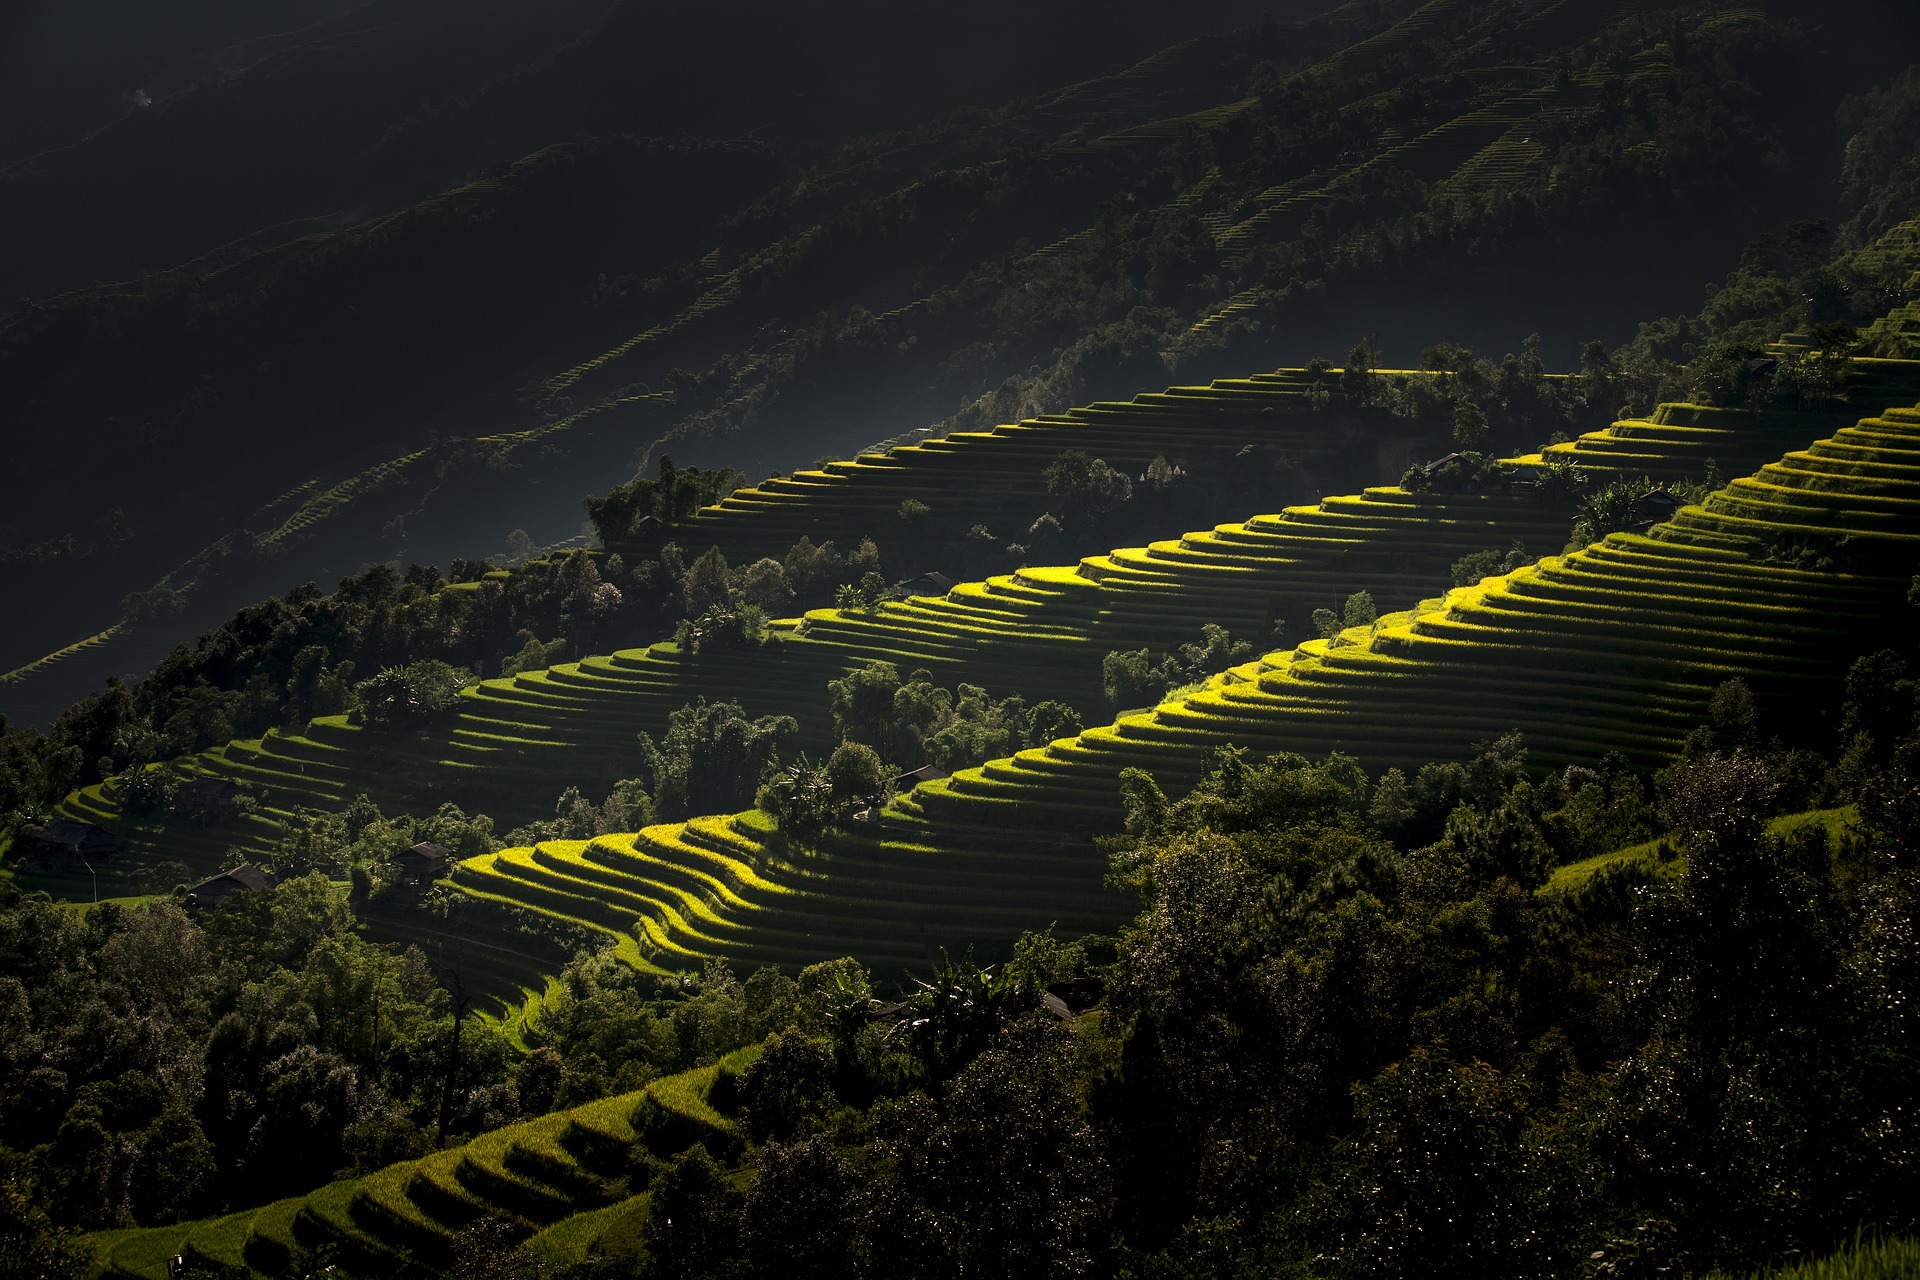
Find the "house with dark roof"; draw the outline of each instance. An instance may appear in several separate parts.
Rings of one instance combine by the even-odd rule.
[[[1685,505],[1681,498],[1664,488],[1658,488],[1644,495],[1636,502],[1633,518],[1634,528],[1644,528],[1670,519]]]
[[[400,853],[396,859],[400,872],[400,884],[425,884],[448,875],[451,864],[451,851],[434,843],[423,841]]]
[[[92,865],[112,862],[121,850],[121,844],[115,836],[97,825],[70,819],[59,819],[50,823],[35,835],[27,851],[29,860],[42,869],[63,870],[78,864]]]
[[[905,792],[923,782],[946,780],[952,775],[930,764],[896,776],[893,780],[892,785],[895,792]]]
[[[244,864],[207,879],[190,887],[185,901],[189,909],[199,909],[213,905],[238,892],[253,891],[270,887],[277,882],[274,877],[252,864]]]
[[[901,591],[904,596],[945,596],[956,585],[955,581],[946,575],[937,571],[928,571],[901,584]]]

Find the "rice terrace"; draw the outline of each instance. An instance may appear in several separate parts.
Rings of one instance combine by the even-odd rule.
[[[9,457],[0,562],[0,1280],[525,1280],[1060,1277],[1920,1277],[1920,15],[1904,0],[1234,0],[904,7],[298,0],[30,3],[0,27],[0,230],[0,436]]]

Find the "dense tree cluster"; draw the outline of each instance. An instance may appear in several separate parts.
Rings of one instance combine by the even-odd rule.
[[[996,701],[985,688],[964,683],[952,690],[937,687],[929,671],[916,670],[903,679],[895,664],[875,659],[862,668],[829,683],[832,718],[843,741],[871,746],[886,762],[907,770],[929,763],[951,771],[1079,732],[1081,725],[1078,713],[1061,702],[1046,700],[1030,705],[1016,692]]]
[[[1515,735],[1487,745],[1476,758],[1370,782],[1351,761],[1225,754],[1194,793],[1170,802],[1144,773],[1129,775],[1129,836],[1114,842],[1114,874],[1141,894],[1145,910],[1116,940],[1087,947],[1030,935],[1001,972],[954,965],[919,986],[904,1012],[873,1023],[843,1017],[771,1039],[734,1102],[759,1146],[733,1186],[695,1149],[661,1175],[643,1274],[1064,1275],[1539,1276],[1739,1267],[1843,1239],[1860,1221],[1911,1230],[1913,1052],[1905,1043],[1915,869],[1911,864],[1913,683],[1889,655],[1855,672],[1852,727],[1887,689],[1899,704],[1834,767],[1762,739],[1745,688],[1727,685],[1679,762],[1649,779],[1614,759],[1541,777]],[[1660,853],[1542,893],[1551,868],[1665,833]],[[1769,814],[1859,796],[1860,826],[1769,828]],[[1035,1008],[1046,992],[1102,1001],[1067,1025]]]
[[[50,1213],[54,1222],[93,1228],[173,1221],[306,1190],[342,1173],[365,1172],[524,1117],[633,1088],[788,1025],[794,981],[766,972],[743,984],[722,968],[679,983],[644,979],[607,957],[582,956],[566,972],[542,1019],[538,1050],[526,1056],[474,1017],[459,958],[428,938],[403,951],[366,942],[357,934],[342,885],[308,874],[191,913],[165,897],[131,909],[109,904],[78,912],[0,885],[0,1018],[7,1032],[0,1056],[0,1145],[9,1214]],[[441,930],[461,927],[450,917],[486,909],[442,892],[437,902]]]

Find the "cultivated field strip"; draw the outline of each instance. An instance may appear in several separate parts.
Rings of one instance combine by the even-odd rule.
[[[900,818],[925,825],[915,838],[936,846],[959,844],[993,828],[1086,830],[1117,819],[1119,770],[1141,766],[1176,788],[1196,780],[1216,747],[1351,753],[1375,770],[1464,753],[1471,742],[1519,728],[1540,764],[1588,761],[1611,749],[1650,765],[1670,755],[1701,717],[1715,685],[1737,675],[1774,700],[1828,687],[1875,630],[1896,618],[1920,554],[1920,409],[1895,409],[1847,428],[1733,482],[1644,535],[1615,534],[1595,546],[1480,583],[1333,640],[1315,640],[1220,676],[1198,692],[1085,734],[917,788],[896,805]],[[1769,555],[1783,541],[1825,544],[1843,557],[1840,568],[1802,568]]]
[[[1516,460],[1524,464],[1567,460],[1591,471],[1611,476],[1648,476],[1660,482],[1701,481],[1709,458],[1723,474],[1743,474],[1805,441],[1811,429],[1839,428],[1861,416],[1912,402],[1920,389],[1920,364],[1910,360],[1855,358],[1845,366],[1846,401],[1819,410],[1728,408],[1682,403],[1664,403],[1646,418],[1627,419]]]
[[[96,1233],[90,1240],[102,1275],[117,1280],[169,1280],[168,1261],[176,1255],[210,1271],[282,1276],[303,1251],[330,1251],[335,1263],[355,1276],[386,1277],[437,1274],[452,1260],[455,1235],[483,1217],[504,1223],[521,1240],[615,1203],[636,1146],[669,1156],[699,1141],[718,1154],[740,1143],[736,1124],[709,1107],[706,1097],[719,1064],[655,1081],[644,1090],[604,1099],[496,1130],[457,1146],[255,1209],[175,1226]],[[732,1054],[723,1065],[742,1070],[759,1051],[757,1045]]]
[[[994,947],[1032,925],[1037,915],[1079,933],[1111,924],[1118,902],[1102,885],[1099,857],[1081,841],[1062,841],[1051,857],[993,847],[939,848],[891,840],[883,823],[831,836],[823,848],[782,858],[765,815],[750,813],[653,827],[632,835],[542,844],[466,860],[455,871],[455,883],[468,892],[602,930],[636,955],[638,967],[668,971],[696,970],[710,957],[723,957],[748,968],[768,964],[793,970],[823,958],[850,954],[886,977],[927,970],[945,948]]]

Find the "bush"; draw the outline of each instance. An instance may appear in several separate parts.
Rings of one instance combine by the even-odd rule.
[[[767,632],[767,614],[755,604],[712,604],[696,618],[683,620],[676,629],[675,640],[685,652],[696,654],[710,649],[723,651],[752,649],[764,642]]]
[[[1132,483],[1129,478],[1102,459],[1091,456],[1081,450],[1066,450],[1044,469],[1044,474],[1049,494],[1060,499],[1067,521],[1076,528],[1099,524],[1106,516],[1132,498]]]
[[[877,752],[864,742],[842,742],[833,752],[826,763],[826,774],[834,800],[839,801],[861,798],[881,792],[887,783],[886,769]]]
[[[353,691],[354,706],[367,724],[400,727],[428,723],[451,712],[457,707],[459,694],[474,678],[472,673],[436,659],[427,659],[402,666],[385,668],[379,675],[355,685]]]
[[[1108,701],[1116,711],[1157,702],[1171,686],[1171,680],[1163,669],[1154,665],[1150,651],[1144,648],[1134,651],[1111,651],[1102,659],[1102,686]]]
[[[1511,549],[1505,553],[1490,549],[1468,555],[1455,562],[1452,567],[1452,580],[1455,587],[1472,586],[1484,578],[1508,573],[1535,562],[1535,557],[1528,555],[1521,543],[1516,541]]]

